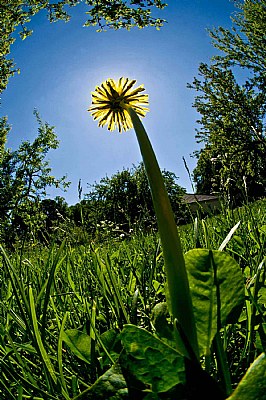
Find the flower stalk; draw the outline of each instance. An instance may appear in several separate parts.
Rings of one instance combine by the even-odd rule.
[[[131,107],[125,106],[126,109],[130,115],[140,148],[151,191],[163,251],[171,311],[174,320],[177,320],[197,360],[199,355],[196,330],[191,297],[186,269],[180,239],[178,232],[169,198],[164,183],[162,175],[154,152],[147,134],[136,112]]]
[[[176,328],[176,344],[181,353],[190,358],[195,360],[199,360],[199,354],[196,329],[191,296],[185,264],[181,244],[168,194],[166,190],[161,172],[155,155],[147,134],[138,116],[144,117],[148,109],[148,95],[142,93],[145,89],[142,85],[134,89],[133,87],[136,81],[125,78],[120,78],[117,82],[110,79],[98,86],[92,94],[92,104],[88,111],[90,111],[94,119],[98,121],[98,125],[102,127],[107,124],[107,129],[111,131],[117,128],[121,132],[134,127],[142,156],[151,191],[163,251],[170,305],[169,306]]]

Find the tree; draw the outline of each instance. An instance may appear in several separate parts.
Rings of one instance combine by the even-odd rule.
[[[39,202],[39,214],[42,215],[43,219],[42,229],[39,229],[38,234],[40,241],[44,240],[49,243],[52,240],[56,242],[61,242],[66,235],[66,233],[69,233],[69,208],[67,203],[64,198],[60,196],[57,196],[53,199],[45,198]]]
[[[265,139],[266,83],[265,65],[266,53],[265,31],[266,27],[266,1],[252,0],[246,0],[243,4],[239,4],[240,10],[233,19],[234,25],[232,31],[219,28],[210,33],[216,47],[224,53],[213,57],[210,65],[202,63],[199,68],[200,79],[196,77],[190,87],[197,91],[194,106],[201,115],[199,122],[201,126],[196,135],[197,140],[205,146],[196,154],[198,161],[194,174],[198,193],[206,193],[217,192],[226,195],[229,200],[237,202],[243,193],[253,198],[265,195],[266,171],[265,161],[266,137]],[[239,68],[243,69],[239,75]]]
[[[96,183],[90,186],[91,190],[82,202],[83,215],[89,226],[94,228],[103,221],[108,221],[121,227],[127,232],[135,222],[144,227],[155,224],[155,217],[153,209],[152,200],[148,182],[142,162],[140,165],[131,169],[126,169],[111,176],[111,178],[106,177],[101,179],[99,183]],[[185,216],[185,206],[181,204],[181,198],[185,192],[176,182],[177,179],[174,173],[167,171],[163,171],[163,176],[173,209],[178,220],[183,220]]]
[[[11,244],[14,240],[16,236],[20,236],[25,233],[34,233],[43,219],[40,212],[40,202],[46,195],[47,187],[52,186],[63,189],[68,186],[65,177],[58,179],[51,175],[51,169],[48,162],[45,158],[49,151],[58,147],[59,143],[54,132],[54,128],[42,122],[37,112],[34,112],[39,125],[38,134],[34,141],[31,143],[27,141],[22,142],[18,149],[14,151],[4,148],[1,153],[0,168],[0,204],[1,226],[0,233],[5,241]],[[0,136],[5,138],[10,129],[5,118],[2,118],[0,126]]]
[[[232,31],[220,27],[209,32],[213,41],[213,45],[223,54],[216,55],[213,59],[215,65],[226,68],[237,67],[246,70],[250,73],[250,80],[254,88],[255,87],[261,88],[265,87],[266,73],[265,75],[266,63],[266,57],[265,59],[266,47],[265,35],[266,27],[266,4],[265,0],[246,0],[236,3],[241,12],[237,12],[232,18],[233,26]]]
[[[60,20],[68,21],[71,15],[67,12],[66,7],[72,7],[84,2],[88,7],[87,14],[90,16],[84,26],[98,26],[100,32],[106,27],[115,29],[124,28],[129,29],[135,26],[142,28],[146,26],[154,26],[158,28],[162,26],[164,20],[152,17],[151,12],[151,8],[157,8],[162,9],[167,5],[160,0],[68,0],[55,1],[19,0],[6,0],[1,2],[0,7],[0,24],[1,28],[0,45],[0,94],[6,87],[9,79],[17,70],[13,60],[8,58],[11,46],[15,40],[14,34],[17,28],[21,29],[20,36],[23,40],[32,34],[32,30],[27,29],[27,25],[33,16],[42,10],[46,10],[48,14],[48,18],[51,23]]]

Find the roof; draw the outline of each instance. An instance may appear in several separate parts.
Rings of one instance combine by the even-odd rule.
[[[194,194],[185,194],[182,198],[184,202],[189,203],[197,203],[214,201],[218,201],[218,196],[212,195]]]

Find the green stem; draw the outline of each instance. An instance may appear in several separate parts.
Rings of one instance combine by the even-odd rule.
[[[199,355],[197,337],[191,297],[186,269],[180,240],[172,209],[157,160],[146,132],[140,120],[135,111],[131,108],[127,106],[127,110],[130,116],[135,130],[143,160],[151,191],[163,251],[165,266],[170,302],[170,307],[173,318],[177,320],[191,347],[196,358],[199,359]]]

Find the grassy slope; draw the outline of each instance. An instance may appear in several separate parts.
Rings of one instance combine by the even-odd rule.
[[[43,398],[61,398],[71,397],[87,387],[111,365],[111,360],[115,360],[120,349],[120,344],[114,339],[124,323],[131,322],[152,331],[151,317],[154,306],[165,300],[164,293],[165,281],[162,256],[157,234],[145,234],[137,232],[124,241],[107,240],[100,245],[90,244],[76,248],[67,243],[59,249],[33,249],[24,254],[13,255],[10,264],[3,258],[0,268],[1,293],[0,322],[0,352],[2,375],[0,379],[0,399],[16,399],[23,395],[34,395]],[[225,250],[236,259],[242,268],[244,281],[251,284],[247,288],[247,295],[255,298],[265,316],[265,272],[261,273],[259,284],[254,289],[254,283],[265,254],[266,220],[265,200],[231,211],[226,209],[219,215],[199,220],[195,224],[179,227],[184,251],[197,247],[218,248],[233,227],[240,221],[239,227],[227,245]],[[247,308],[243,311],[239,324],[229,327],[224,338],[224,345],[227,349],[233,381],[237,382],[252,360],[263,348],[256,327],[259,311],[252,309],[252,302],[247,300]],[[74,350],[63,344],[66,340],[62,330],[73,329],[90,335],[90,339],[86,346],[88,350],[83,358],[76,355]]]

